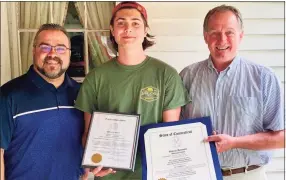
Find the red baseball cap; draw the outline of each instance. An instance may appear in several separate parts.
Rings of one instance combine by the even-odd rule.
[[[112,17],[114,16],[116,12],[124,7],[129,7],[137,9],[143,16],[147,22],[147,14],[146,10],[143,6],[136,2],[132,1],[128,1],[126,2],[122,2],[116,5],[112,11]]]

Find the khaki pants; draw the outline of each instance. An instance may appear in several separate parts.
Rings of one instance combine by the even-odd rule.
[[[247,172],[245,173],[240,173],[229,176],[225,176],[224,175],[223,180],[267,180],[267,178],[264,167],[261,167]]]

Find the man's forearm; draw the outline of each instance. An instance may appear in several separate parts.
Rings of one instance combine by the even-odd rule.
[[[256,134],[238,137],[235,137],[234,146],[233,148],[238,148],[256,150],[262,150],[271,149],[284,148],[285,144],[285,139],[284,130],[280,130],[282,131],[268,132],[258,133]]]
[[[86,112],[84,114],[84,131],[82,137],[82,144],[84,148],[85,146],[88,133],[89,126],[91,117],[91,114]]]
[[[177,107],[179,108],[167,110],[163,112],[163,122],[169,122],[178,121],[180,117],[181,107]]]
[[[5,174],[4,167],[4,149],[1,149],[1,153],[0,157],[1,163],[1,175],[0,176],[1,180],[2,180],[6,179],[4,178],[5,176],[4,172]]]

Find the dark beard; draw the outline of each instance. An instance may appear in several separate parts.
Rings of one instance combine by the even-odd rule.
[[[61,68],[59,72],[56,74],[50,74],[45,71],[44,68],[42,68],[36,65],[37,70],[43,75],[48,78],[50,79],[54,79],[58,78],[65,73],[67,69],[63,69],[62,66],[63,63],[61,59],[57,57],[53,57],[53,58],[49,56],[47,56],[44,60],[44,64],[46,64],[48,60],[53,60],[57,62],[59,65],[60,63]]]

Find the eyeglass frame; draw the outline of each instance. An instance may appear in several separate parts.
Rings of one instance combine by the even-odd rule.
[[[34,45],[34,47],[36,47],[40,48],[41,52],[46,53],[50,53],[52,50],[53,48],[57,54],[64,54],[67,50],[71,50],[71,48],[69,48],[64,45],[59,45],[53,46],[48,44],[42,43],[38,45]],[[41,48],[41,46],[45,45],[43,46],[49,46],[50,47],[50,51],[46,52],[44,52]],[[56,48],[57,47],[64,47],[65,49],[66,50],[62,53],[59,53]]]

